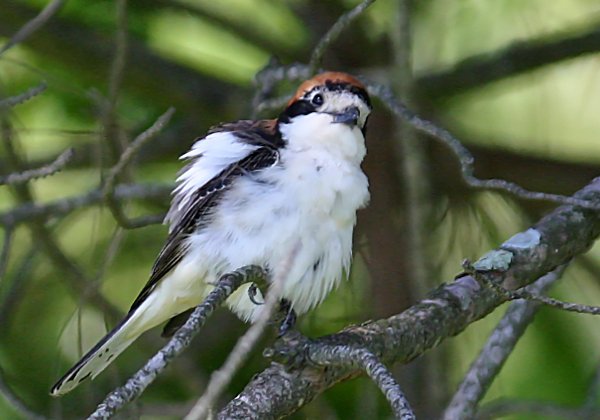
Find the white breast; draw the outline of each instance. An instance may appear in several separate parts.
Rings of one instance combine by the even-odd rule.
[[[296,313],[303,313],[320,303],[340,280],[350,264],[352,248],[352,233],[356,218],[356,210],[366,205],[368,198],[368,180],[359,166],[365,153],[364,140],[361,131],[343,124],[331,124],[331,116],[324,114],[312,114],[295,118],[293,123],[283,126],[282,134],[288,143],[281,151],[279,164],[237,180],[217,207],[211,223],[190,238],[189,254],[185,259],[205,268],[203,275],[208,282],[212,282],[222,273],[250,264],[266,266],[273,271],[286,260],[298,243],[299,247],[283,289],[283,296],[291,301]],[[252,303],[247,296],[247,288],[242,288],[227,301],[231,308],[243,319],[253,319],[260,307]]]

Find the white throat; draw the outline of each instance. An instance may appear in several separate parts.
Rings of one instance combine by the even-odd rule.
[[[359,165],[362,161],[366,153],[364,136],[358,127],[333,122],[333,116],[325,113],[312,113],[307,115],[295,116],[290,123],[280,125],[280,130],[283,137],[288,143],[287,148],[296,153],[311,150],[316,151],[320,150],[349,162]]]

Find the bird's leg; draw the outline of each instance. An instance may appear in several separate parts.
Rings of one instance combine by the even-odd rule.
[[[281,337],[287,333],[295,326],[296,320],[296,314],[292,307],[291,302],[285,298],[280,301],[280,314],[283,315],[283,320],[279,326],[278,333],[278,337]]]

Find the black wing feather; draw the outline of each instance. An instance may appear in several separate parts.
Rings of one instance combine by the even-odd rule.
[[[193,232],[199,229],[210,220],[209,216],[213,207],[217,205],[224,192],[233,184],[238,177],[276,164],[279,158],[278,147],[282,144],[277,133],[269,133],[255,127],[242,127],[246,130],[237,131],[233,133],[242,141],[262,146],[243,159],[230,165],[196,191],[185,213],[172,228],[165,244],[159,254],[153,266],[150,278],[133,303],[130,309],[131,314],[148,296],[154,289],[160,280],[179,263],[186,253],[185,239]],[[229,131],[227,126],[223,126],[223,131]]]

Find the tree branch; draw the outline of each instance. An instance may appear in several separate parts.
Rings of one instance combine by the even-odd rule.
[[[97,189],[78,196],[61,199],[45,204],[38,204],[31,202],[26,202],[6,212],[0,214],[0,225],[9,226],[14,226],[34,220],[44,221],[53,218],[63,217],[76,210],[83,209],[101,203],[104,199],[102,191]],[[133,184],[129,185],[120,185],[114,188],[114,199],[120,201],[132,199],[141,199],[164,200],[168,198],[174,186],[170,185],[142,184]],[[161,223],[163,216],[154,216],[153,223]]]
[[[60,155],[51,163],[42,167],[36,169],[28,170],[19,173],[15,173],[4,176],[0,176],[0,185],[4,185],[8,184],[10,185],[23,184],[33,179],[37,179],[52,175],[64,168],[73,156],[75,151],[71,148],[69,148]]]
[[[204,393],[196,403],[185,418],[185,420],[201,420],[207,417],[208,412],[212,409],[216,400],[231,380],[233,376],[242,364],[249,356],[251,351],[264,331],[268,323],[271,319],[276,307],[279,303],[282,290],[300,248],[300,244],[298,244],[282,263],[272,281],[264,303],[256,320],[243,336],[239,339],[227,358],[222,368],[213,373]]]
[[[303,345],[289,346],[282,340],[275,343],[271,352],[276,360],[300,354],[307,360],[311,360],[313,352],[318,351],[319,346],[340,344],[356,346],[367,349],[384,362],[407,363],[447,338],[456,335],[473,322],[485,316],[507,300],[506,296],[489,287],[482,287],[471,275],[462,275],[452,282],[433,291],[427,299],[423,300],[402,313],[391,317],[348,328],[339,333],[313,340]],[[600,234],[600,214],[578,206],[563,205],[542,219],[531,228],[512,237],[497,249],[487,254],[498,253],[504,256],[503,263],[479,272],[483,277],[510,290],[523,287],[587,250]],[[360,375],[360,370],[344,368],[317,369],[311,366],[285,368],[281,363],[273,362],[270,367],[255,377],[238,396],[219,413],[219,418],[258,418],[262,416],[279,417],[291,414],[336,383]],[[578,200],[600,203],[600,177],[573,196]]]
[[[126,384],[112,391],[89,417],[89,419],[107,419],[111,417],[128,403],[139,397],[142,393],[170,363],[174,359],[186,349],[209,317],[241,284],[248,282],[258,282],[266,278],[266,274],[260,267],[248,266],[231,273],[223,275],[205,300],[195,309],[186,322],[163,348],[157,353],[135,374],[128,380]]]
[[[9,49],[28,38],[32,34],[39,29],[55,15],[62,7],[66,0],[54,0],[47,4],[45,8],[41,10],[39,14],[24,25],[12,36],[4,46],[0,48],[0,56]]]
[[[472,364],[446,410],[443,417],[444,420],[470,419],[475,417],[478,403],[483,398],[489,387],[512,352],[528,326],[532,321],[540,305],[539,303],[526,300],[519,300],[511,304],[503,317],[493,331],[476,359]],[[544,276],[525,289],[537,294],[542,293],[561,277],[566,266],[564,265]]]
[[[341,15],[333,25],[329,29],[326,34],[322,37],[313,50],[308,66],[311,74],[315,73],[321,64],[325,52],[330,45],[340,36],[343,31],[371,5],[376,1],[374,0],[364,0],[351,10]]]
[[[416,418],[411,408],[409,403],[391,373],[386,367],[373,353],[366,349],[343,345],[330,346],[332,347],[322,346],[316,351],[311,351],[310,358],[310,362],[319,366],[354,367],[358,367],[373,380],[389,402],[396,419],[408,420],[412,420]]]
[[[0,100],[0,108],[9,108],[21,104],[45,91],[47,87],[47,83],[43,82],[38,85],[33,87],[21,94]]]
[[[410,110],[402,103],[396,99],[391,89],[384,85],[366,82],[367,88],[370,94],[380,99],[392,113],[400,117],[409,123],[417,130],[432,136],[447,145],[459,160],[462,176],[466,183],[473,188],[501,191],[507,192],[517,197],[530,200],[536,200],[549,201],[562,204],[569,204],[600,211],[600,205],[576,198],[562,195],[531,191],[511,182],[499,179],[490,179],[482,180],[473,175],[474,171],[474,159],[472,155],[458,139],[445,129],[438,126],[431,122],[420,117]]]
[[[174,113],[174,108],[170,108],[156,120],[154,124],[135,138],[133,142],[125,149],[116,165],[110,170],[103,187],[102,192],[104,199],[115,219],[122,228],[131,229],[151,224],[156,222],[157,216],[144,217],[133,220],[128,219],[114,196],[114,191],[117,178],[131,162],[136,154],[142,147],[147,142],[155,136],[168,122]]]

